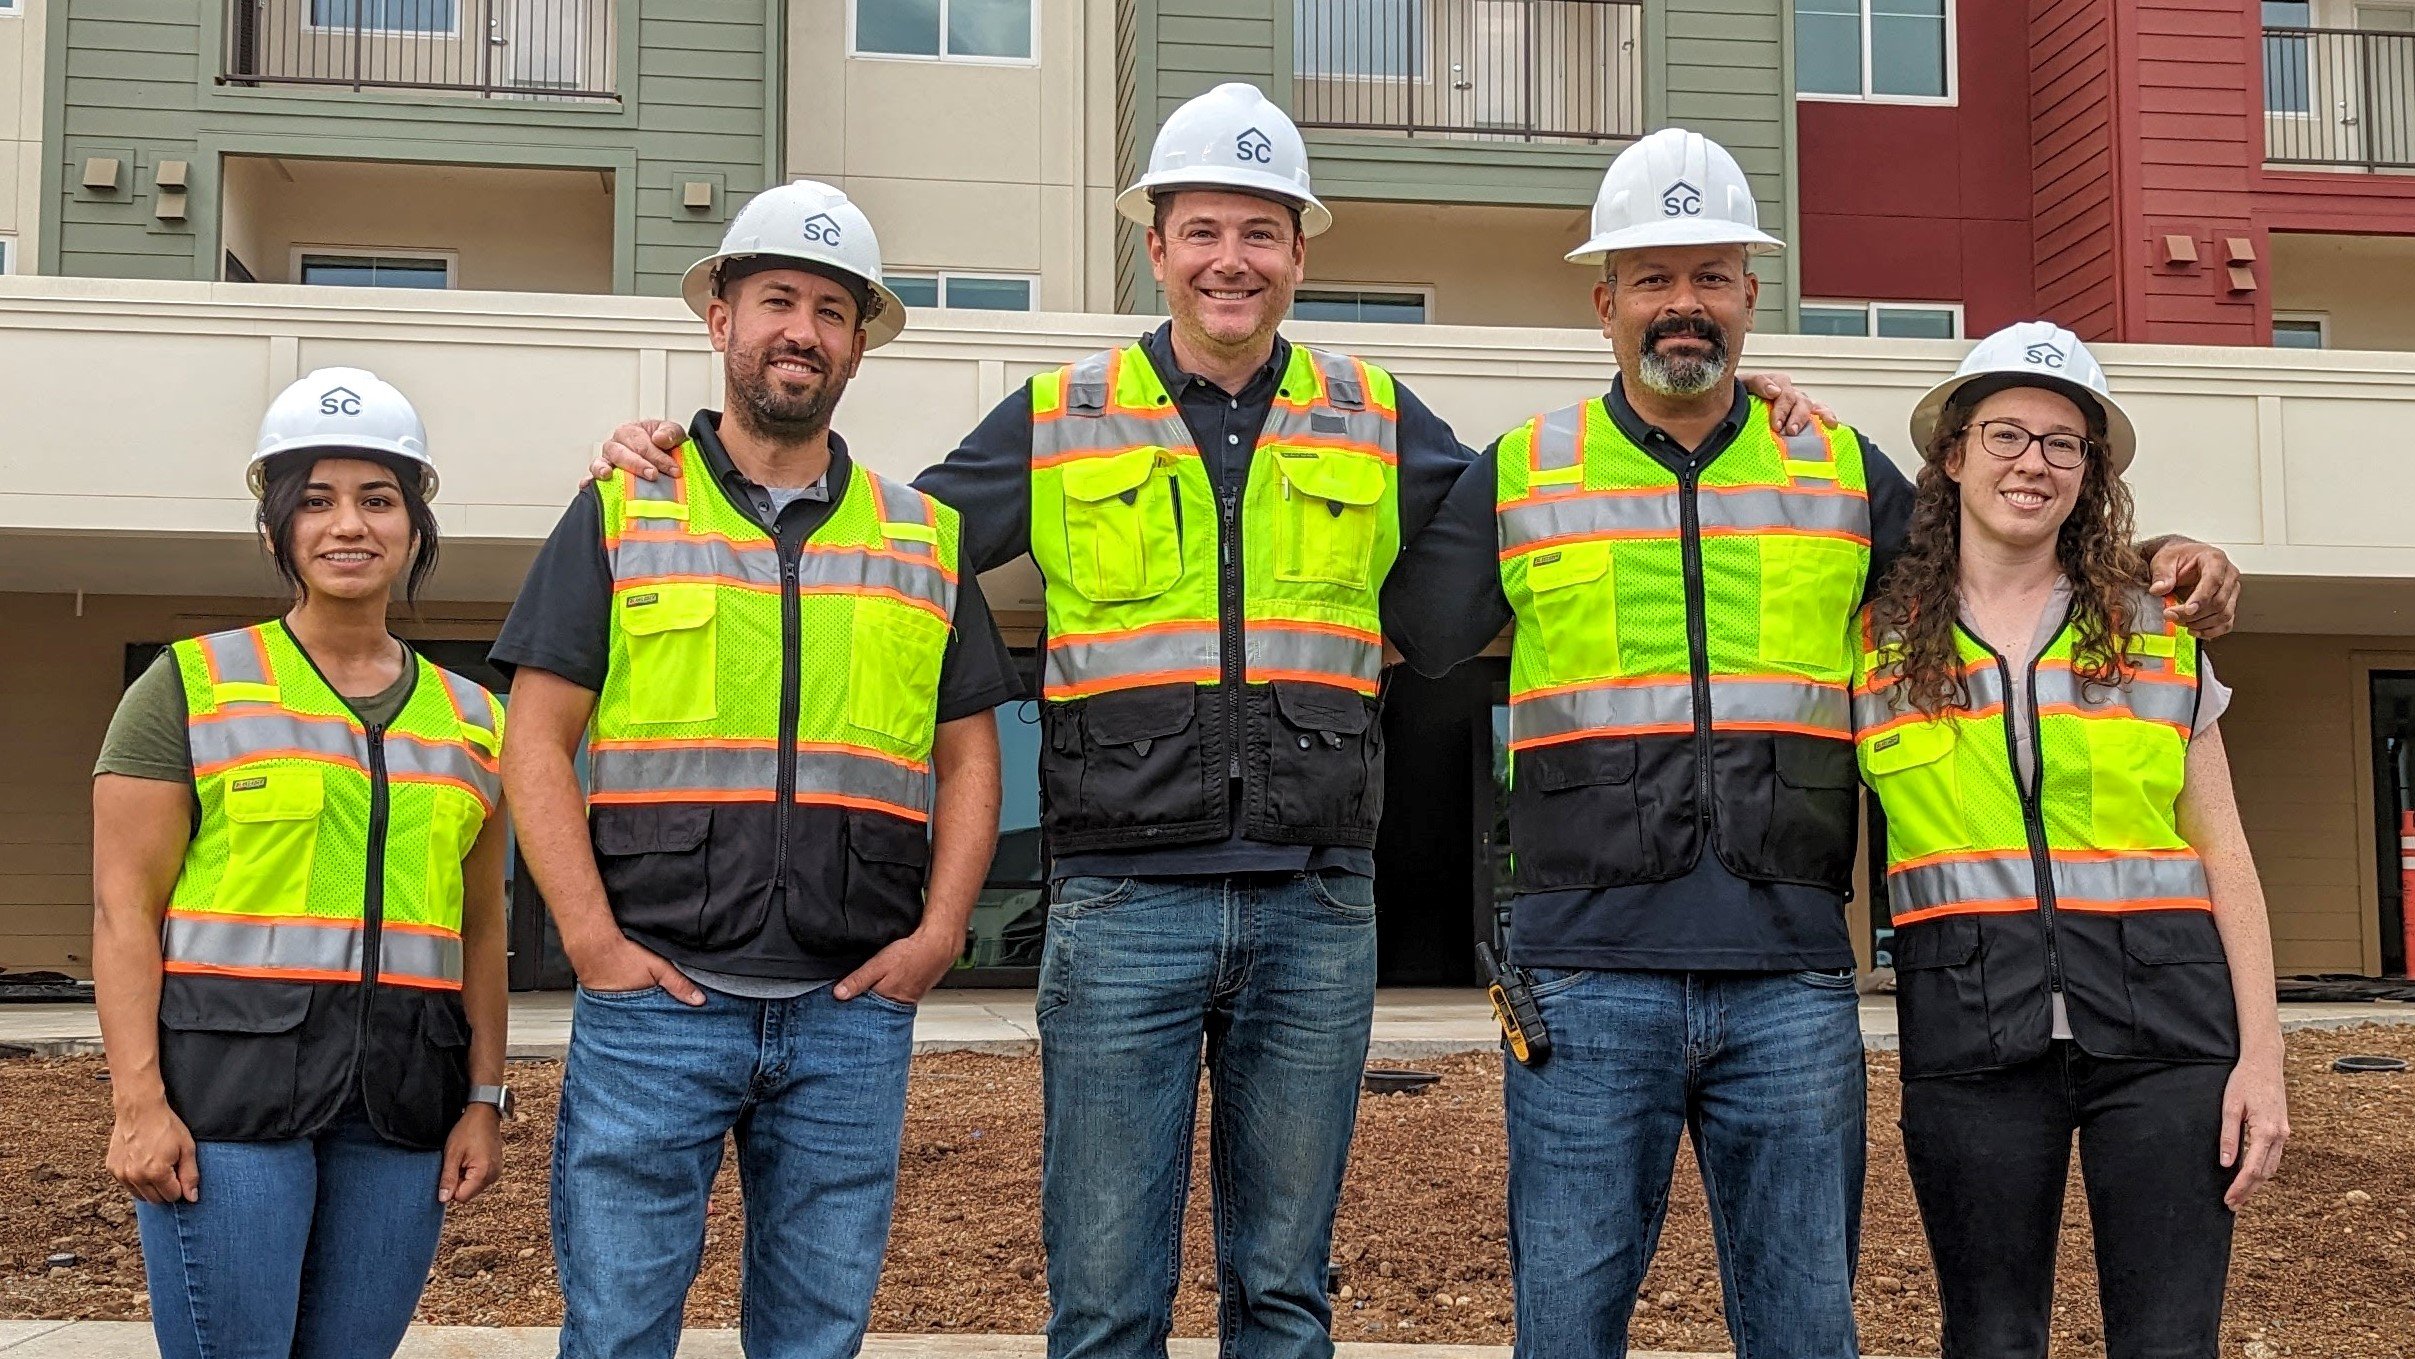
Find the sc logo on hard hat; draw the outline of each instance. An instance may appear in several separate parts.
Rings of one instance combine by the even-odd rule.
[[[1236,155],[1241,161],[1262,164],[1271,163],[1273,149],[1270,139],[1257,128],[1251,127],[1236,137]]]
[[[322,414],[332,416],[338,415],[355,416],[361,414],[362,406],[360,396],[346,388],[336,387],[323,394],[318,405]]]
[[[2025,356],[2031,363],[2058,369],[2064,365],[2065,357],[2062,351],[2048,343],[2042,342],[2028,347],[2025,352]]]
[[[1686,181],[1680,180],[1665,189],[1662,201],[1664,216],[1698,216],[1702,208],[1702,192]]]
[[[841,227],[829,214],[823,213],[809,219],[802,225],[802,235],[809,241],[835,248],[841,244]]]

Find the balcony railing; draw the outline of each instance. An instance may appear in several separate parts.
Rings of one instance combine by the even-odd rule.
[[[227,42],[222,83],[241,86],[286,85],[424,91],[494,98],[557,100],[616,99],[614,0],[227,0]]]
[[[1293,0],[1294,112],[1303,127],[1482,140],[1601,141],[1639,136],[1643,129],[1642,0]]]
[[[2415,32],[2269,27],[2263,29],[2266,163],[2367,168],[2415,171]]]

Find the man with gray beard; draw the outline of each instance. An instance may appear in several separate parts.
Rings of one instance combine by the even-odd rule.
[[[1605,177],[1589,242],[1567,258],[1601,269],[1593,301],[1620,370],[1607,395],[1528,420],[1480,455],[1394,571],[1405,597],[1452,601],[1455,627],[1422,633],[1405,659],[1430,675],[1480,651],[1511,621],[1509,817],[1515,874],[1508,970],[1531,984],[1549,1054],[1505,1064],[1512,1256],[1520,1359],[1619,1357],[1657,1239],[1681,1133],[1694,1143],[1719,1249],[1728,1323],[1738,1355],[1846,1359],[1858,1354],[1851,1298],[1864,1163],[1864,1081],[1853,950],[1842,909],[1855,856],[1858,795],[1847,694],[1854,611],[1904,541],[1915,492],[1902,473],[1854,430],[1834,424],[1784,430],[1734,376],[1758,297],[1751,255],[1781,247],[1759,229],[1752,187],[1728,152],[1697,134],[1670,128],[1623,151]],[[2196,584],[2178,619],[2206,636],[2227,629],[2237,574],[2215,550],[2176,539],[2154,556],[2159,589]]]

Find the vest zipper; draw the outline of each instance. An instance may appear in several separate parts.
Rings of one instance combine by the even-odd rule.
[[[385,863],[390,817],[389,780],[383,744],[384,724],[365,726],[369,771],[372,783],[367,845],[368,871],[364,895],[360,998],[353,1066],[356,1080],[367,1081],[366,1050],[371,1022],[371,1000],[380,977]]]
[[[2018,741],[2009,708],[2012,676],[2009,665],[2001,653],[1968,629],[1963,630],[1994,658],[2008,703],[2005,725],[2008,758],[2021,804],[2044,940],[2050,994],[2059,994],[2065,990],[2060,962],[2054,885],[2042,805],[2043,762],[2041,753],[2036,763],[2038,776],[2034,781],[2025,778],[2018,752]],[[2035,683],[2038,663],[2051,642],[2029,661],[2026,671],[2028,690],[2025,698],[2034,750],[2040,746],[2041,738]]]
[[[1692,693],[1697,792],[1697,824],[1709,835],[1716,836],[1713,814],[1710,686],[1708,672],[1707,614],[1697,492],[1699,467],[1689,465],[1680,475],[1681,536],[1689,654],[1689,675]]]
[[[1218,493],[1221,517],[1219,586],[1221,634],[1220,678],[1224,688],[1224,712],[1228,743],[1228,783],[1243,779],[1242,742],[1243,723],[1241,708],[1245,647],[1241,624],[1242,606],[1239,573],[1236,563],[1239,526],[1236,510],[1238,498],[1231,484],[1232,468],[1222,466]]]
[[[773,893],[785,892],[789,815],[794,793],[797,754],[795,734],[800,703],[800,616],[799,550],[780,540],[774,531],[782,573],[782,657],[773,830],[775,843],[772,886]]]

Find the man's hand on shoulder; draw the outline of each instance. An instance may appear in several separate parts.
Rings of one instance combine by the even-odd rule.
[[[642,480],[652,481],[660,474],[676,478],[680,473],[679,451],[687,437],[685,427],[670,421],[635,421],[618,426],[605,442],[591,463],[587,480],[591,482],[606,479],[617,469],[626,469]]]

